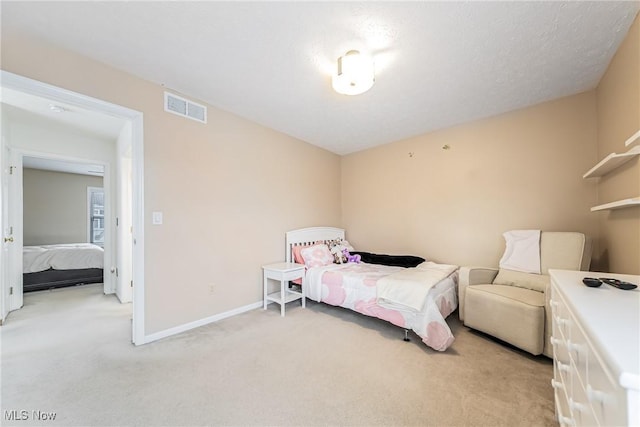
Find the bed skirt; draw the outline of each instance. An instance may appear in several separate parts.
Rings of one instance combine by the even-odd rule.
[[[29,292],[77,285],[82,284],[99,283],[103,283],[103,269],[97,268],[90,268],[86,269],[62,270],[51,269],[39,272],[27,273],[23,273],[23,292]]]

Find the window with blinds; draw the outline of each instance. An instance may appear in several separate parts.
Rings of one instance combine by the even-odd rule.
[[[89,237],[89,242],[98,245],[102,247],[104,244],[104,236],[105,232],[104,223],[104,216],[105,212],[104,203],[104,192],[103,188],[89,187],[88,191]]]

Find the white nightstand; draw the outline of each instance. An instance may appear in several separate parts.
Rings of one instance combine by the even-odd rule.
[[[285,316],[285,303],[301,299],[303,309],[305,306],[305,266],[302,264],[282,262],[263,266],[263,285],[264,293],[263,308],[266,309],[269,301],[279,303],[281,307],[281,316]],[[280,281],[280,291],[268,294],[268,279]],[[301,292],[294,291],[288,288],[288,281],[297,279],[302,279]]]

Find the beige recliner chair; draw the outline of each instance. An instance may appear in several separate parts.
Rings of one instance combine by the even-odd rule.
[[[459,272],[459,318],[465,325],[493,336],[535,355],[543,354],[552,358],[552,348],[549,340],[551,333],[551,311],[549,307],[550,293],[549,269],[588,270],[591,258],[591,243],[582,233],[570,232],[542,232],[540,238],[540,265],[542,274],[533,274],[504,269],[490,268],[462,267]]]

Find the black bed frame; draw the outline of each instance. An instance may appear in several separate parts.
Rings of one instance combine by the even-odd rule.
[[[29,273],[23,273],[23,292],[27,292],[51,289],[77,285],[103,282],[103,269],[97,268],[91,268],[87,269],[63,270],[57,270],[51,269],[39,272]]]

